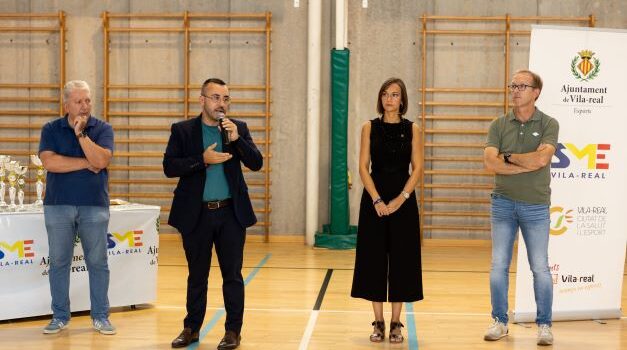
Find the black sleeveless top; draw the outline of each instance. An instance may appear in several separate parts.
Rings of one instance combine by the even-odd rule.
[[[382,117],[371,120],[370,146],[371,162],[371,168],[373,173],[386,172],[401,172],[407,174],[411,162],[412,142],[412,122],[404,118],[398,123],[386,123],[382,121]]]

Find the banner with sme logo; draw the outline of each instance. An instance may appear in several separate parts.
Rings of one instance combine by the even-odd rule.
[[[33,212],[0,213],[0,282],[0,320],[51,314],[51,301],[48,274],[48,243],[42,210]],[[107,244],[108,263],[110,272],[109,297],[110,306],[123,306],[147,303],[156,300],[158,243],[158,221],[160,208],[156,206],[128,205],[111,207]],[[74,252],[70,269],[70,298],[72,311],[90,310],[88,270],[80,242],[77,238],[74,243]]]
[[[627,54],[627,31],[547,26],[533,26],[531,35],[529,69],[542,77],[544,86],[537,102],[537,107],[560,122],[559,144],[551,165],[551,186],[552,190],[549,253],[549,265],[554,285],[553,320],[617,318],[621,316],[621,293],[625,260],[627,208],[624,204],[627,197],[627,141],[625,137],[627,102],[627,71],[625,65]],[[536,311],[532,277],[523,240],[519,238],[514,320],[520,322],[535,321]]]

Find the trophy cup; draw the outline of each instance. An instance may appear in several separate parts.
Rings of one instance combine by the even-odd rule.
[[[10,161],[7,165],[8,176],[9,186],[9,195],[10,203],[8,207],[9,211],[15,211],[16,207],[15,200],[17,190],[16,190],[15,186],[17,182],[17,176],[16,171],[20,164],[16,161]]]
[[[16,176],[17,176],[17,180],[18,192],[17,190],[18,202],[19,204],[17,209],[18,211],[22,211],[25,209],[23,201],[24,201],[24,188],[26,183],[25,178],[25,174],[26,174],[28,170],[28,166],[17,166],[15,170]]]
[[[5,178],[6,176],[6,171],[5,164],[10,160],[10,156],[2,155],[0,155],[0,211],[2,211],[6,210],[7,206],[7,204],[4,199],[5,198],[6,188]]]
[[[41,159],[36,155],[31,155],[31,162],[37,167],[36,174],[37,178],[36,185],[36,192],[37,198],[35,202],[34,201],[34,206],[39,207],[43,205],[42,197],[44,189],[44,185],[43,181],[44,177],[44,168]]]

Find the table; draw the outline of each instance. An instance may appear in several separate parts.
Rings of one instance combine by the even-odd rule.
[[[51,300],[48,276],[48,244],[42,208],[31,208],[21,212],[0,212],[0,320],[51,314]],[[158,257],[159,207],[139,204],[110,206],[110,220],[108,234],[108,258],[110,273],[109,298],[111,307],[132,305],[156,301]],[[88,274],[81,245],[76,243],[71,270],[70,289],[71,311],[90,310]]]

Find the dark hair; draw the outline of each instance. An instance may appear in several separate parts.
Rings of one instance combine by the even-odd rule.
[[[201,94],[205,94],[205,89],[207,85],[211,83],[223,86],[227,85],[226,84],[224,81],[218,78],[210,78],[206,80],[205,80],[201,87]]]
[[[399,115],[401,116],[405,115],[408,109],[408,101],[407,90],[404,82],[399,78],[388,78],[382,85],[379,91],[377,99],[377,111],[380,115],[384,115],[384,110],[382,102],[382,96],[385,91],[389,86],[393,84],[397,84],[401,89],[401,102],[399,110]]]

